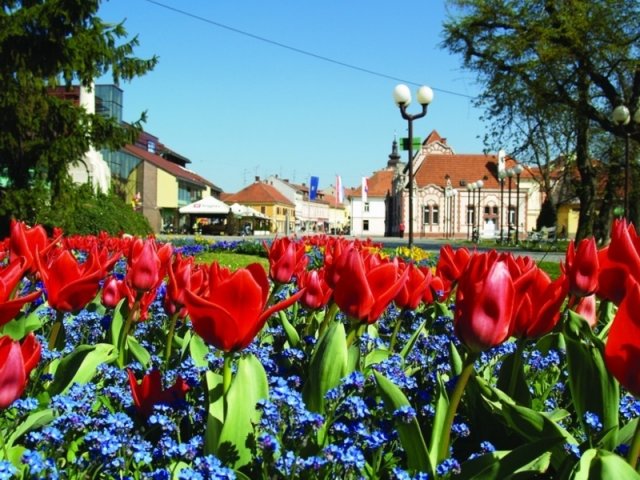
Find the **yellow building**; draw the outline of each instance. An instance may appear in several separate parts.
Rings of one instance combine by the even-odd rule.
[[[117,152],[102,152],[111,170],[112,184],[123,198],[146,217],[155,233],[187,231],[191,226],[186,224],[188,216],[178,214],[178,209],[205,197],[210,196],[220,197],[221,189],[209,181],[186,168],[189,160],[172,151],[159,142],[157,138],[143,131],[135,145],[127,145]]]
[[[559,238],[574,238],[577,232],[579,221],[579,204],[571,203],[567,203],[558,206],[557,213],[557,232]]]
[[[257,177],[255,182],[236,193],[232,194],[222,194],[221,199],[228,204],[236,203],[248,206],[269,217],[271,226],[271,233],[278,233],[283,234],[292,230],[295,223],[295,204],[289,200],[273,186],[261,181]],[[255,234],[260,231],[254,229]]]

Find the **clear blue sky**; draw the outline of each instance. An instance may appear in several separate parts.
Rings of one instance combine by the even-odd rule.
[[[341,175],[345,186],[359,186],[361,178],[385,166],[394,136],[406,136],[407,124],[392,100],[392,90],[399,81],[295,52],[299,50],[406,81],[414,94],[421,83],[433,88],[435,96],[426,117],[414,122],[414,134],[423,138],[435,128],[458,153],[481,153],[484,129],[470,97],[478,93],[474,75],[461,69],[461,59],[440,48],[445,10],[445,0],[402,1],[364,0],[283,1],[247,0],[157,0],[164,5],[187,12],[193,17],[159,5],[153,0],[110,0],[103,3],[98,14],[106,22],[124,22],[129,36],[138,35],[140,44],[136,52],[139,57],[159,56],[159,63],[151,73],[119,86],[124,90],[124,120],[133,121],[145,109],[149,115],[144,129],[192,161],[190,168],[228,192],[234,192],[253,182],[255,175],[263,178],[274,173],[297,183],[308,183],[310,175],[318,176],[320,190],[335,183],[335,174]],[[265,39],[261,40],[215,25],[219,24]],[[408,111],[415,114],[420,108],[414,100]]]

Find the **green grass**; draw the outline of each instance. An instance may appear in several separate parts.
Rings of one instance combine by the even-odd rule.
[[[244,267],[255,262],[259,263],[265,267],[265,270],[268,270],[268,260],[264,257],[252,255],[227,252],[207,252],[196,257],[197,263],[205,263],[209,264],[216,260],[221,265],[229,268],[233,270]],[[542,269],[553,279],[557,278],[560,274],[560,266],[558,262],[550,261],[542,261],[537,265]]]
[[[252,263],[259,263],[268,269],[268,261],[266,258],[254,255],[242,254],[227,252],[208,252],[196,256],[196,263],[205,263],[209,264],[216,260],[221,266],[227,267],[233,270],[245,267]]]
[[[537,264],[543,270],[553,279],[558,278],[561,272],[560,268],[560,264],[558,262],[548,261],[542,261]]]

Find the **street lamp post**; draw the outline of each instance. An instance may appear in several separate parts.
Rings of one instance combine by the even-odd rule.
[[[449,193],[448,189],[445,188],[444,197],[444,208],[443,217],[444,223],[443,221],[444,227],[444,237],[448,239],[449,231],[449,202],[450,200]]]
[[[467,186],[468,195],[467,202],[466,212],[467,232],[467,240],[471,240],[471,216],[472,206],[471,208],[472,202],[472,193],[475,188],[475,183],[468,183]]]
[[[628,108],[624,105],[620,105],[615,107],[612,113],[612,119],[615,124],[624,128],[625,130],[625,163],[624,186],[624,215],[628,222],[629,220],[629,193],[630,171],[629,146],[630,136],[630,131],[629,126],[632,119],[635,124],[640,124],[640,107],[632,117]]]
[[[500,243],[502,244],[504,241],[504,183],[504,179],[506,175],[505,170],[500,170],[498,174],[500,185],[500,219],[499,223],[500,233]]]
[[[484,184],[483,180],[478,180],[475,182],[478,190],[478,206],[477,213],[478,211],[477,220],[477,237],[476,241],[479,241],[480,235],[480,228],[481,224],[480,220],[481,204],[481,191],[484,185]]]
[[[394,99],[400,110],[403,119],[407,120],[408,124],[408,163],[405,171],[408,171],[409,183],[409,192],[408,227],[408,247],[411,248],[413,244],[413,178],[414,174],[413,169],[413,121],[425,116],[427,112],[427,108],[433,99],[433,93],[432,89],[426,86],[421,86],[417,92],[417,98],[422,107],[421,113],[411,115],[407,113],[406,109],[411,102],[411,95],[409,87],[403,84],[396,86],[393,92]]]
[[[511,232],[512,228],[511,215],[512,204],[511,203],[512,179],[515,173],[513,169],[509,168],[506,173],[508,180],[508,198],[507,221],[507,229],[508,237],[507,235],[508,242],[511,242]]]
[[[454,238],[455,234],[455,222],[456,218],[455,214],[456,208],[455,209],[456,201],[455,203],[457,191],[452,188],[450,196],[451,196],[450,201],[450,212],[449,216],[450,220],[450,238]]]
[[[516,178],[516,203],[515,222],[516,226],[515,239],[516,246],[519,242],[519,222],[520,200],[520,176],[524,169],[524,167],[520,164],[516,164],[513,168]]]
[[[453,238],[454,234],[454,202],[456,191],[450,187],[446,187],[445,192],[445,238]]]

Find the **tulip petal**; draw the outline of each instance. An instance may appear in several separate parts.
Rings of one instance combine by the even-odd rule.
[[[0,368],[0,408],[5,408],[12,404],[16,399],[20,397],[26,386],[26,376],[21,349],[19,342],[11,341],[10,337],[3,337],[0,347],[0,357],[2,365]]]
[[[640,285],[634,281],[627,285],[627,294],[621,303],[611,326],[605,348],[605,361],[608,369],[619,382],[636,397],[640,396],[640,371],[637,367],[640,361],[640,344],[638,340],[640,336],[640,316],[636,315],[640,308]]]
[[[375,301],[365,274],[363,261],[359,252],[352,248],[347,254],[348,258],[346,263],[340,271],[340,274],[334,290],[334,300],[341,310],[350,317],[360,319],[364,319],[368,314]]]

